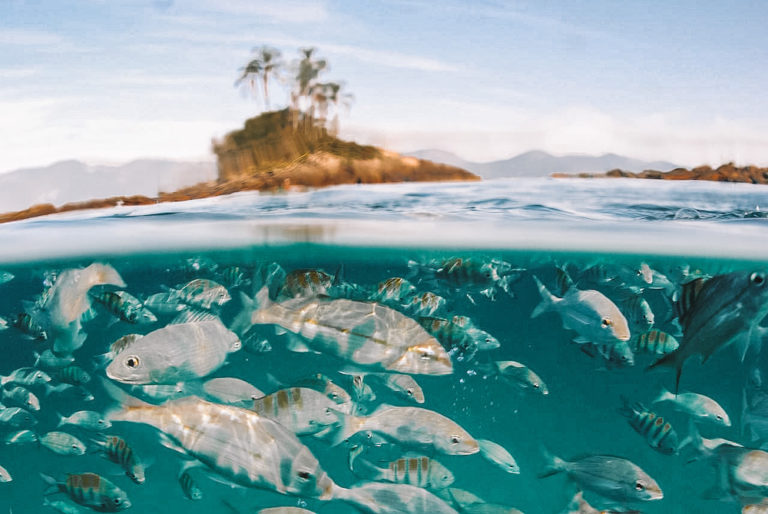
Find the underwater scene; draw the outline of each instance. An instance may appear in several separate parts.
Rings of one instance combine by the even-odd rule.
[[[592,184],[565,199],[550,185],[549,198],[579,206],[584,219],[558,214],[546,226],[521,220],[537,210],[546,218],[556,209],[523,203],[514,217],[487,200],[512,183],[482,184],[483,194],[454,197],[451,217],[488,216],[480,223],[454,229],[386,201],[404,193],[441,204],[440,196],[467,190],[443,186],[409,185],[402,188],[333,188],[314,197],[334,203],[368,190],[385,207],[386,231],[380,222],[359,225],[360,218],[375,217],[373,208],[321,223],[297,217],[285,222],[287,210],[307,215],[306,196],[235,197],[205,208],[213,214],[204,219],[194,212],[196,203],[170,214],[153,208],[59,217],[0,227],[0,512],[594,513],[594,512],[701,513],[765,512],[768,496],[768,376],[762,351],[766,328],[761,323],[768,312],[768,258],[761,259],[766,240],[754,188],[736,189],[715,229],[700,218],[718,218],[668,199],[683,195],[677,185],[655,188],[645,212],[664,213],[671,229],[624,223],[606,229],[605,220],[577,197],[592,198]],[[265,214],[258,223],[246,203]],[[633,195],[655,186],[634,186]],[[183,245],[167,234],[183,234]]]

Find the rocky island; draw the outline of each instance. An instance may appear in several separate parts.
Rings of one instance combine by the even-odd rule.
[[[665,180],[701,180],[725,182],[737,182],[759,184],[768,184],[768,168],[762,168],[754,166],[746,166],[742,167],[736,166],[732,163],[727,163],[713,169],[709,166],[701,166],[690,169],[684,168],[677,168],[667,172],[648,170],[637,173],[616,169],[603,173],[588,173],[570,174],[556,173],[551,176],[557,178],[635,178]]]
[[[369,184],[412,181],[454,181],[481,180],[478,176],[458,167],[405,156],[372,146],[362,145],[338,138],[338,115],[341,107],[352,96],[343,92],[343,84],[338,82],[321,82],[317,79],[327,67],[326,61],[315,57],[315,48],[301,49],[302,58],[293,67],[289,107],[277,110],[269,110],[268,82],[282,66],[279,60],[280,51],[263,45],[255,57],[241,69],[242,73],[236,84],[248,86],[254,95],[263,88],[264,112],[245,121],[243,128],[229,133],[219,141],[213,140],[212,149],[217,158],[218,179],[171,192],[160,192],[157,197],[137,196],[120,196],[55,206],[49,203],[36,205],[21,211],[0,214],[0,223],[62,212],[126,205],[140,205],[197,199],[251,190],[272,191],[288,191],[342,184]]]

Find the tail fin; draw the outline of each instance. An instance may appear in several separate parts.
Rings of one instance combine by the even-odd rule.
[[[56,426],[58,428],[65,424],[64,416],[57,412],[55,412],[58,422]]]
[[[102,378],[101,381],[103,387],[110,397],[118,403],[118,406],[113,406],[107,409],[104,414],[105,419],[117,421],[124,420],[123,414],[133,408],[152,407],[154,406],[130,395],[118,387],[111,383],[106,379]]]
[[[662,387],[661,385],[659,394],[655,400],[653,400],[653,403],[657,403],[665,401],[674,400],[675,396],[663,386]]]
[[[698,460],[707,453],[706,449],[704,448],[702,438],[693,419],[689,419],[689,430],[688,434],[680,443],[678,447],[678,453],[688,446],[692,446],[695,454],[696,455],[688,460],[689,463]]]
[[[663,366],[668,367],[672,367],[676,369],[675,394],[679,391],[679,385],[683,363],[679,358],[679,350],[670,353],[664,356],[646,368],[648,370]]]
[[[546,462],[545,468],[538,476],[538,478],[544,478],[552,476],[565,470],[566,462],[562,459],[551,454],[546,448],[542,448],[542,453]]]
[[[243,336],[250,328],[255,323],[264,323],[258,316],[259,310],[264,309],[269,306],[272,302],[269,297],[269,288],[265,284],[256,294],[253,298],[248,297],[245,293],[240,293],[241,302],[243,306],[241,311],[234,319],[229,328],[239,336]]]
[[[549,291],[541,282],[535,275],[533,277],[536,283],[537,287],[542,299],[540,303],[536,307],[532,313],[530,318],[534,318],[547,311],[551,309],[557,298],[549,292]]]
[[[49,476],[42,473],[39,473],[41,477],[46,484],[46,488],[43,493],[43,495],[48,495],[53,494],[59,491],[58,481],[52,477]]]

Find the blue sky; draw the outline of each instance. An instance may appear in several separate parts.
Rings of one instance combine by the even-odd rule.
[[[534,148],[557,153],[617,153],[644,159],[663,159],[687,165],[730,161],[768,165],[768,18],[768,1],[550,1],[294,0],[86,0],[66,2],[51,0],[2,0],[0,12],[0,172],[72,158],[101,163],[117,163],[140,157],[211,159],[210,142],[258,111],[261,105],[232,86],[253,47],[266,43],[281,49],[290,60],[301,46],[313,46],[332,64],[326,79],[343,80],[356,101],[342,121],[342,135],[401,151],[438,147],[478,161],[506,158]],[[287,94],[276,87],[274,103],[285,103]]]

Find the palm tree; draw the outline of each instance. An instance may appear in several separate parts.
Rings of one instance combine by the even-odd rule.
[[[344,86],[344,82],[335,83],[334,81],[329,83],[325,84],[327,100],[333,107],[333,116],[331,119],[329,129],[330,133],[334,136],[338,134],[339,117],[340,107],[344,107],[348,111],[354,99],[354,95],[347,92],[342,92]]]
[[[312,89],[320,72],[327,68],[327,61],[324,59],[313,60],[313,55],[316,50],[314,47],[299,49],[304,57],[299,61],[296,79],[297,82],[296,87],[297,91],[292,95],[292,99],[295,103],[294,108],[301,111],[301,106],[297,104],[305,97],[311,102]]]
[[[253,49],[256,55],[245,67],[241,68],[242,74],[237,80],[235,84],[239,85],[247,81],[249,82],[251,91],[254,97],[256,96],[256,89],[255,84],[258,79],[262,80],[265,107],[266,111],[270,110],[268,82],[271,77],[277,78],[282,65],[282,60],[280,62],[281,52],[277,49],[265,45]]]

